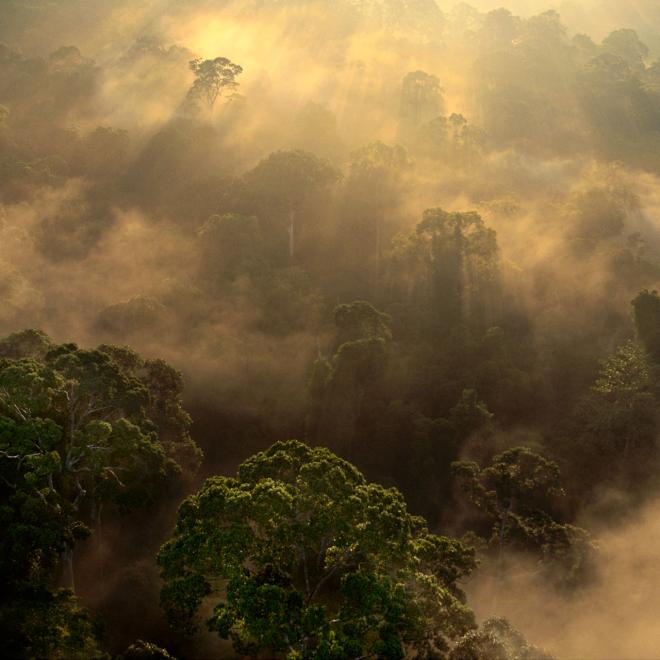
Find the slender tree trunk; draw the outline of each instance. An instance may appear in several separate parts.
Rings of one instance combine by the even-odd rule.
[[[510,498],[507,508],[500,517],[500,527],[498,537],[498,548],[497,569],[495,577],[493,578],[494,586],[492,593],[492,601],[491,608],[496,611],[498,607],[499,595],[502,585],[504,574],[504,549],[506,538],[507,525],[509,516],[513,509],[513,498]]]
[[[74,570],[73,559],[73,548],[67,545],[66,545],[61,555],[62,567],[62,582],[64,586],[75,592]]]
[[[101,515],[102,511],[102,505],[97,505],[95,518],[96,518],[95,534],[97,538],[97,555],[99,563],[100,582],[103,584],[105,577],[105,553],[103,545],[102,530],[102,519]]]
[[[381,270],[382,250],[382,246],[381,225],[380,221],[377,221],[376,230],[376,266],[375,271],[374,294],[374,300],[379,301],[380,291]]]
[[[498,561],[498,579],[502,579],[503,575],[504,555],[504,548],[506,540],[506,536],[508,525],[509,517],[513,510],[514,504],[514,498],[510,498],[506,509],[500,519],[500,526],[498,542],[499,542]]]
[[[294,233],[295,227],[295,211],[292,207],[289,214],[289,226],[288,230],[289,238],[289,256],[291,259],[294,257],[295,245],[294,241],[295,239]]]

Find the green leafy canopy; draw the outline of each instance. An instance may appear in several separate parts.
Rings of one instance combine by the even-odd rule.
[[[237,652],[254,657],[263,652],[288,658],[439,657],[448,649],[448,640],[455,639],[473,627],[473,618],[457,583],[475,567],[473,550],[450,538],[429,534],[423,519],[410,515],[400,492],[367,482],[357,469],[325,448],[312,448],[293,440],[279,443],[243,462],[236,478],[213,477],[181,505],[174,535],[162,548],[158,557],[165,583],[160,597],[171,621],[193,630],[202,601],[212,596],[216,602],[208,627],[233,642]]]

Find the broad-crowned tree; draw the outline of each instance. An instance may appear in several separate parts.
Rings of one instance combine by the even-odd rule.
[[[415,153],[448,165],[452,168],[463,167],[468,168],[477,164],[484,141],[484,134],[482,130],[469,122],[462,114],[452,113],[449,117],[438,116],[418,127],[411,139],[415,149]]]
[[[622,58],[633,71],[644,71],[645,67],[644,59],[649,55],[649,48],[640,40],[638,35],[634,29],[619,29],[612,32],[603,39],[602,44],[602,49],[606,52]]]
[[[89,611],[82,607],[69,589],[53,590],[37,584],[26,584],[19,590],[3,588],[3,595],[0,599],[0,630],[3,656],[15,660],[32,660],[36,658],[47,658],[57,660],[109,660],[109,655],[101,650],[102,628]]]
[[[264,236],[280,247],[284,244],[283,238],[288,238],[288,254],[290,258],[294,257],[296,250],[298,225],[305,200],[326,189],[340,178],[339,172],[327,161],[300,150],[273,152],[243,176],[242,182],[241,205],[259,218]]]
[[[630,202],[617,192],[606,187],[593,187],[577,194],[574,199],[575,225],[573,231],[576,237],[593,241],[619,235],[623,232],[627,212]]]
[[[420,70],[406,74],[402,81],[400,115],[404,130],[412,129],[442,114],[443,108],[442,89],[437,77]]]
[[[482,26],[479,32],[479,45],[481,50],[486,53],[490,53],[494,51],[505,49],[510,46],[511,42],[520,36],[522,25],[522,21],[519,16],[514,16],[510,11],[504,8],[499,8],[489,12],[484,16]]]
[[[239,86],[235,79],[244,71],[240,65],[235,64],[225,57],[217,57],[213,59],[193,59],[189,64],[191,70],[195,75],[195,79],[186,97],[187,104],[193,107],[198,107],[200,103],[204,104],[207,110],[211,112],[219,96],[225,92],[234,90]]]
[[[57,548],[63,554],[66,584],[73,586],[72,554],[76,539],[88,534],[87,524],[99,522],[103,506],[113,505],[123,512],[154,500],[167,482],[184,469],[190,475],[200,463],[200,452],[189,436],[190,420],[181,405],[181,375],[160,360],[144,360],[129,349],[107,346],[85,351],[72,344],[54,346],[40,359],[15,355],[22,346],[27,353],[42,353],[43,335],[30,331],[9,337],[0,344],[8,352],[14,351],[15,358],[0,358],[0,468],[7,504],[4,513],[10,533],[2,538],[8,543],[6,575],[30,580],[36,569],[48,574]],[[11,537],[21,538],[15,545]]]
[[[52,126],[58,121],[66,118],[72,120],[89,110],[100,80],[100,69],[88,58],[84,57],[76,47],[72,46],[61,47],[45,59],[25,57],[19,52],[4,46],[0,55],[0,85],[2,89],[3,101],[11,108],[13,123],[25,127],[34,126],[36,122],[45,122]]]
[[[281,442],[242,463],[235,478],[213,477],[181,505],[174,535],[161,549],[159,556],[163,580],[162,603],[173,624],[192,626],[203,602],[216,602],[208,627],[233,643],[242,655],[296,658],[437,657],[448,650],[449,642],[474,627],[472,613],[467,608],[458,582],[474,568],[473,552],[456,540],[428,533],[423,519],[409,515],[400,492],[368,482],[355,467],[323,448],[312,449],[297,441]]]
[[[387,345],[392,336],[389,325],[389,316],[379,311],[366,301],[355,301],[348,304],[338,305],[333,312],[336,329],[336,339],[331,358],[319,357],[313,370],[310,386],[312,397],[308,421],[308,435],[331,446],[352,460],[355,448],[354,443],[364,406],[368,407],[369,395],[387,366]]]
[[[173,477],[182,472],[191,475],[199,464],[200,453],[188,434],[190,420],[181,405],[181,376],[161,360],[145,360],[127,347],[102,346],[94,350],[82,350],[72,344],[55,345],[40,331],[27,330],[0,340],[0,526],[0,578],[4,586],[0,604],[0,631],[8,657],[25,658],[44,657],[82,659],[107,657],[98,650],[99,630],[87,611],[81,607],[70,589],[53,589],[58,567],[62,564],[64,584],[73,589],[73,550],[77,541],[90,535],[90,527],[99,523],[103,506],[126,511],[153,501]]]
[[[507,549],[536,552],[540,564],[549,567],[559,566],[559,583],[571,584],[580,579],[584,574],[592,547],[587,533],[582,529],[560,522],[556,513],[558,497],[562,495],[559,467],[552,461],[526,447],[517,447],[496,455],[488,466],[482,467],[475,462],[463,461],[453,463],[452,469],[468,499],[486,515],[489,522],[489,542],[495,551],[501,568]]]
[[[583,492],[595,487],[604,478],[627,489],[632,493],[641,491],[655,473],[658,457],[656,437],[658,426],[656,391],[647,354],[638,344],[628,341],[602,362],[598,377],[589,392],[579,401],[560,438],[559,449],[568,470]]]
[[[606,49],[586,65],[578,76],[579,98],[583,111],[591,125],[597,147],[611,158],[621,157],[650,165],[657,161],[657,130],[659,115],[657,100],[652,89],[646,85],[641,75],[622,55]]]
[[[355,273],[351,281],[351,296],[356,290],[354,280],[364,280],[369,286],[365,287],[364,294],[371,296],[379,292],[382,254],[396,228],[407,173],[411,168],[411,162],[405,148],[399,145],[388,145],[381,142],[373,142],[352,152],[345,188],[345,194],[340,221],[341,225],[340,233],[341,249],[346,263],[344,267],[350,273]]]
[[[170,310],[155,298],[144,296],[137,296],[127,301],[115,303],[101,310],[96,318],[95,329],[100,335],[111,339],[118,338],[133,338],[147,335],[151,337],[156,330],[163,331],[172,321]]]
[[[462,323],[470,323],[483,328],[496,301],[499,264],[496,233],[485,224],[477,212],[448,212],[440,208],[426,210],[421,221],[410,235],[397,237],[388,260],[388,286],[390,295],[401,302],[414,305],[419,309],[422,329],[437,335],[438,329],[449,330]]]
[[[350,303],[338,305],[334,310],[333,314],[337,333],[337,346],[349,341],[372,338],[385,340],[391,339],[390,316],[379,311],[366,301],[354,301]]]
[[[582,134],[575,129],[573,118],[566,111],[567,82],[574,74],[570,45],[565,35],[566,31],[557,12],[548,11],[523,21],[511,15],[507,10],[500,9],[489,13],[479,35],[480,55],[476,62],[477,79],[474,89],[480,111],[478,123],[484,127],[490,144],[524,144],[525,149],[534,149],[542,145],[555,150],[558,144],[570,146],[569,139],[579,140]]]
[[[34,329],[29,329],[19,332],[13,333],[4,338],[0,339],[0,358],[18,359],[21,358],[34,358],[38,360],[43,359],[53,346],[49,337],[41,331]]]
[[[212,215],[197,231],[200,252],[199,275],[204,286],[215,292],[225,289],[239,278],[244,277],[253,278],[266,268],[264,256],[264,247],[258,221],[255,216],[245,216],[238,214]]]

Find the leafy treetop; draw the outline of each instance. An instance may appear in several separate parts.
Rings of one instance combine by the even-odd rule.
[[[459,581],[475,567],[473,552],[456,540],[428,533],[423,519],[409,515],[400,492],[368,482],[355,467],[324,448],[312,448],[293,440],[279,443],[243,462],[235,478],[217,476],[207,480],[199,492],[182,503],[173,537],[160,550],[159,561],[165,583],[160,597],[171,621],[191,628],[204,599],[211,596],[217,601],[208,626],[223,638],[232,640],[237,652],[254,657],[262,653],[289,658],[428,657],[446,652],[449,642],[473,627],[473,614],[465,607]]]

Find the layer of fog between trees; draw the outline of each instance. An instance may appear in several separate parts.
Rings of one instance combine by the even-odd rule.
[[[660,280],[660,10],[654,1],[476,2],[461,5],[427,2],[113,2],[27,3],[11,0],[0,12],[0,129],[0,335],[35,326],[59,342],[128,344],[146,356],[163,358],[183,372],[194,437],[207,456],[199,477],[232,471],[247,455],[285,437],[325,436],[323,415],[310,425],[310,376],[318,357],[331,358],[338,341],[331,311],[338,304],[365,299],[390,317],[392,344],[402,346],[378,403],[410,390],[414,317],[413,257],[401,247],[430,208],[479,213],[486,228],[496,231],[497,251],[480,256],[496,274],[464,304],[460,323],[474,323],[471,350],[488,352],[482,339],[492,326],[502,331],[508,382],[523,374],[509,389],[475,390],[493,416],[488,429],[466,435],[459,457],[483,459],[511,446],[528,445],[561,460],[571,453],[552,444],[596,381],[602,361],[635,336],[630,303],[642,289],[654,290]],[[601,480],[582,498],[579,476],[560,460],[571,520],[591,532],[598,543],[597,578],[576,593],[561,592],[535,576],[526,556],[515,557],[504,578],[478,571],[466,589],[478,617],[506,616],[534,643],[564,657],[653,657],[659,647],[656,482],[645,474],[643,492],[629,492],[625,477],[599,466]],[[391,470],[408,449],[368,443],[369,460],[349,443],[360,443],[359,431],[339,429],[340,447],[373,479],[397,487],[441,531],[462,533],[468,513],[449,483],[417,493],[412,464],[406,482]],[[188,62],[224,56],[242,68],[234,86],[193,110],[185,101],[196,77]],[[142,592],[156,594],[146,608],[157,611],[157,576],[147,557],[133,556],[129,568],[107,559],[106,589],[88,596],[96,607],[140,580]],[[306,180],[294,163],[264,175],[258,164],[279,151],[309,153],[328,170]],[[479,381],[471,367],[438,393],[435,417],[446,418],[463,390]],[[154,536],[172,524],[176,501],[155,513]],[[249,228],[234,230],[222,218],[242,215]],[[97,566],[82,562],[80,579],[93,581]],[[450,329],[440,351],[453,352]],[[109,549],[121,529],[106,530]],[[154,612],[152,628],[163,624]]]

